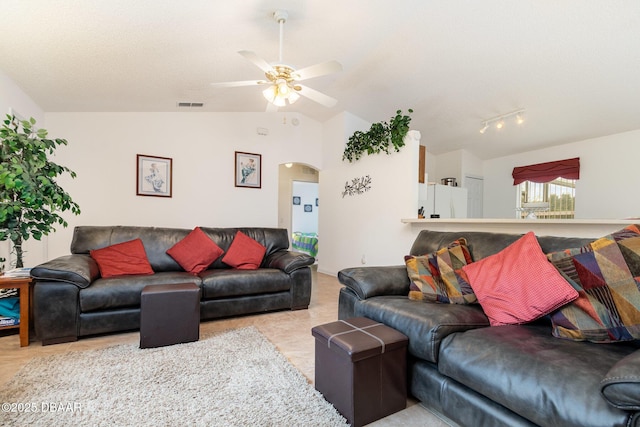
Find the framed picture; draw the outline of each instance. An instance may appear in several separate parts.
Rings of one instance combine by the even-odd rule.
[[[298,196],[293,196],[293,205],[300,205],[301,203],[301,198]]]
[[[304,207],[304,212],[312,212],[312,205],[310,204],[305,204]]]
[[[143,196],[172,197],[172,159],[170,158],[137,154],[137,195]]]
[[[235,151],[235,187],[261,188],[261,154],[256,154]]]

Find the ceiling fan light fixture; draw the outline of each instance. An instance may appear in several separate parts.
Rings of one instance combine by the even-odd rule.
[[[276,97],[277,93],[277,86],[273,85],[271,85],[266,89],[262,92],[264,97],[268,102],[273,103]]]
[[[283,107],[286,106],[286,98],[278,96],[276,96],[272,103],[277,106],[279,107]]]
[[[297,81],[310,79],[341,71],[343,66],[336,61],[329,61],[309,66],[297,71],[293,67],[284,64],[282,59],[284,32],[284,25],[288,18],[288,12],[284,10],[277,10],[273,13],[273,17],[280,27],[279,46],[279,59],[277,63],[272,65],[251,51],[242,50],[238,53],[254,64],[264,72],[266,80],[258,80],[217,83],[211,83],[216,87],[232,87],[262,85],[268,86],[262,92],[264,98],[268,101],[267,112],[275,110],[272,106],[281,107],[294,103],[303,96],[328,108],[333,107],[338,101],[310,88],[299,85]]]
[[[286,81],[282,79],[279,79],[276,83],[279,96],[280,96],[287,98],[291,90]]]
[[[295,91],[291,91],[287,99],[288,99],[289,104],[292,104],[296,102],[300,97]]]

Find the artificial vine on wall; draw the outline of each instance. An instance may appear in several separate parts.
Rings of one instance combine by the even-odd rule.
[[[357,131],[349,138],[344,151],[342,159],[352,162],[360,159],[364,153],[369,155],[384,152],[389,155],[391,147],[397,152],[405,145],[404,138],[408,132],[411,119],[410,115],[403,115],[401,110],[397,110],[396,116],[391,119],[389,123],[385,122],[373,123],[368,132]],[[408,114],[414,113],[412,109],[408,109]]]

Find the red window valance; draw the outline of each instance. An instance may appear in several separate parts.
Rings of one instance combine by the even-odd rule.
[[[548,182],[560,177],[567,179],[579,179],[580,167],[579,158],[572,158],[563,160],[536,164],[518,167],[514,167],[512,175],[514,179],[514,186],[526,181],[530,181],[540,183]]]

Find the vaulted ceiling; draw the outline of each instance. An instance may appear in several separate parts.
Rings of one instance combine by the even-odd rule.
[[[292,111],[323,121],[344,110],[371,122],[390,119],[397,109],[414,109],[412,128],[421,131],[423,143],[435,154],[464,148],[483,159],[632,130],[640,129],[640,3],[636,0],[481,0],[304,0],[244,0],[235,2],[214,0],[1,0],[0,5],[0,70],[11,78],[47,112],[154,111],[181,111],[176,102],[205,102],[198,111],[223,112],[264,112],[266,104],[259,87],[212,88],[209,83],[264,78],[263,72],[236,52],[249,49],[270,62],[278,61],[278,25],[271,16],[276,9],[286,9],[290,14],[284,28],[284,62],[300,68],[333,59],[343,64],[343,72],[306,81],[309,86],[339,100],[336,106],[328,109],[304,98],[280,111]],[[483,121],[524,107],[526,121],[518,127],[510,121],[503,129],[478,132]]]

